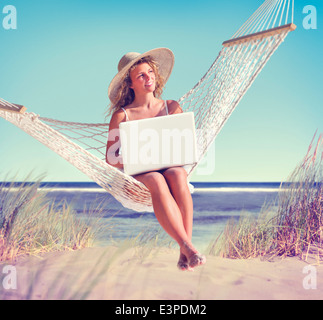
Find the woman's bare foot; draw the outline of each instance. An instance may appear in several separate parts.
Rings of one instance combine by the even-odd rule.
[[[180,253],[179,262],[178,260],[177,267],[182,271],[194,271],[194,269],[190,267],[188,261],[186,257],[183,253]]]
[[[181,255],[184,256],[185,256],[187,265],[189,266],[187,267],[191,269],[193,268],[202,265],[206,263],[206,257],[198,252],[192,245],[189,245],[185,242],[184,242],[181,248]]]
[[[190,268],[194,268],[194,267],[202,265],[206,263],[206,257],[203,255],[199,253],[194,254],[191,258],[190,256],[189,262],[189,264],[188,262]]]

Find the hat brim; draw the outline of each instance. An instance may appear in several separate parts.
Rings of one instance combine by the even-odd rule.
[[[114,77],[109,86],[108,91],[108,95],[111,102],[114,103],[121,86],[121,82],[128,71],[133,65],[141,59],[145,57],[150,56],[157,62],[159,74],[163,77],[166,83],[170,77],[174,64],[174,54],[170,49],[166,48],[158,48],[149,51],[140,55],[134,59],[129,63]]]

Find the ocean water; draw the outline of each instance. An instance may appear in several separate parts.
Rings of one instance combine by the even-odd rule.
[[[213,240],[221,233],[228,220],[232,218],[237,220],[243,214],[249,214],[257,216],[260,212],[265,203],[276,204],[279,190],[280,183],[236,183],[232,182],[228,183],[193,183],[195,190],[192,195],[194,207],[193,243],[199,250],[203,251],[208,245]],[[42,188],[47,191],[47,197],[52,201],[58,204],[64,201],[71,205],[78,215],[87,215],[97,207],[101,207],[102,222],[113,226],[112,230],[100,236],[98,245],[108,245],[113,243],[113,241],[134,237],[139,233],[161,229],[156,219],[154,213],[138,212],[125,208],[108,193],[94,183],[82,182],[52,182],[50,183],[43,183]]]

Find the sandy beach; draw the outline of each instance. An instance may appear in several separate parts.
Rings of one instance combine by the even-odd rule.
[[[172,249],[153,249],[149,252],[139,248],[134,249],[110,247],[100,247],[64,252],[48,253],[38,257],[21,257],[14,263],[1,263],[0,269],[4,270],[5,266],[10,265],[15,266],[16,276],[16,289],[4,288],[5,278],[11,275],[2,271],[2,287],[0,293],[1,299],[28,299],[33,300],[70,299],[142,300],[213,300],[236,299],[323,299],[323,287],[322,266],[318,265],[314,255],[307,263],[297,258],[276,258],[274,262],[263,261],[259,259],[241,260],[234,260],[208,256],[206,265],[196,268],[194,272],[181,272],[176,267],[178,255],[177,251]]]

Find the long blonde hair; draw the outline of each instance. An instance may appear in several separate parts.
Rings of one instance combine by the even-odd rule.
[[[111,103],[109,110],[109,115],[119,110],[120,108],[125,107],[130,104],[134,101],[135,95],[134,91],[130,88],[131,84],[130,74],[132,70],[134,70],[139,64],[146,63],[152,68],[155,74],[156,87],[153,93],[156,98],[160,98],[162,94],[165,83],[165,81],[158,71],[158,66],[151,56],[147,56],[140,59],[130,68],[121,81],[121,85],[114,103]]]

